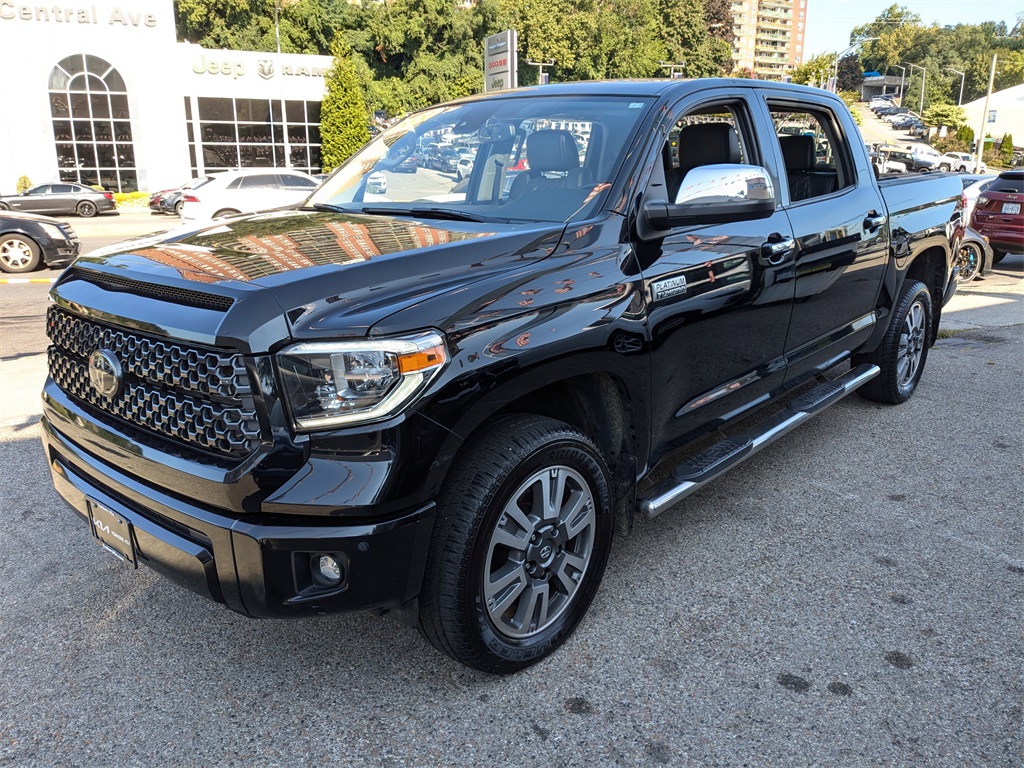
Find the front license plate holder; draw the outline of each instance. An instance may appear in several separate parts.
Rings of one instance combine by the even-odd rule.
[[[125,518],[101,503],[92,499],[87,499],[88,504],[91,530],[94,537],[104,548],[116,557],[134,568],[138,568],[132,524]]]
[[[1002,214],[1018,215],[1021,211],[1021,203],[1016,203],[1004,202],[1002,205]]]

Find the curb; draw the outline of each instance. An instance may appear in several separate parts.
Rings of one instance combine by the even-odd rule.
[[[0,278],[0,284],[24,284],[33,283],[52,284],[59,278]]]

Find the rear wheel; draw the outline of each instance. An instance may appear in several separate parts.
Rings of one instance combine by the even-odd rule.
[[[512,673],[539,661],[562,645],[585,615],[600,582],[607,560],[613,533],[608,469],[591,440],[573,427],[551,419],[526,415],[503,418],[493,423],[482,438],[468,448],[453,470],[439,504],[438,517],[420,601],[420,630],[435,647],[468,666],[492,673]]]
[[[6,211],[10,210],[10,206],[6,203],[2,202],[0,202],[0,211]]]
[[[213,218],[218,218],[222,217],[235,215],[239,214],[239,211],[234,209],[221,209],[215,213]]]
[[[93,203],[89,201],[82,201],[77,206],[76,211],[79,216],[85,218],[89,218],[95,216],[97,213],[97,206]]]
[[[920,380],[926,361],[930,339],[932,320],[932,299],[927,287],[919,281],[907,281],[893,310],[889,327],[878,349],[872,354],[858,357],[857,362],[872,362],[880,367],[881,373],[857,391],[868,400],[892,404],[901,404],[912,396]]]
[[[34,241],[25,236],[12,234],[0,235],[0,270],[9,273],[23,273],[33,271],[40,265],[40,248]]]

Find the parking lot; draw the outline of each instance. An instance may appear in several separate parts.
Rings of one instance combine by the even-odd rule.
[[[961,290],[944,311],[942,339],[931,351],[922,384],[910,402],[893,408],[850,397],[655,521],[640,520],[631,536],[619,539],[592,610],[574,636],[553,657],[519,675],[500,679],[467,670],[432,650],[417,633],[388,618],[360,615],[285,622],[247,620],[179,588],[147,570],[130,571],[99,548],[52,489],[38,437],[39,393],[45,374],[45,284],[0,284],[4,334],[0,338],[0,448],[6,479],[0,493],[8,524],[0,543],[0,638],[0,765],[389,765],[1020,766],[1023,762],[1024,530],[1022,526],[1024,414],[1020,393],[1024,362],[1024,254],[1010,254],[987,279]],[[88,249],[175,224],[171,218],[132,212],[89,220],[71,219]]]

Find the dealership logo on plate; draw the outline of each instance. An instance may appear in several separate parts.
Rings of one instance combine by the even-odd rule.
[[[274,74],[274,64],[272,60],[266,59],[261,59],[258,63],[258,74],[264,79],[270,79]]]

